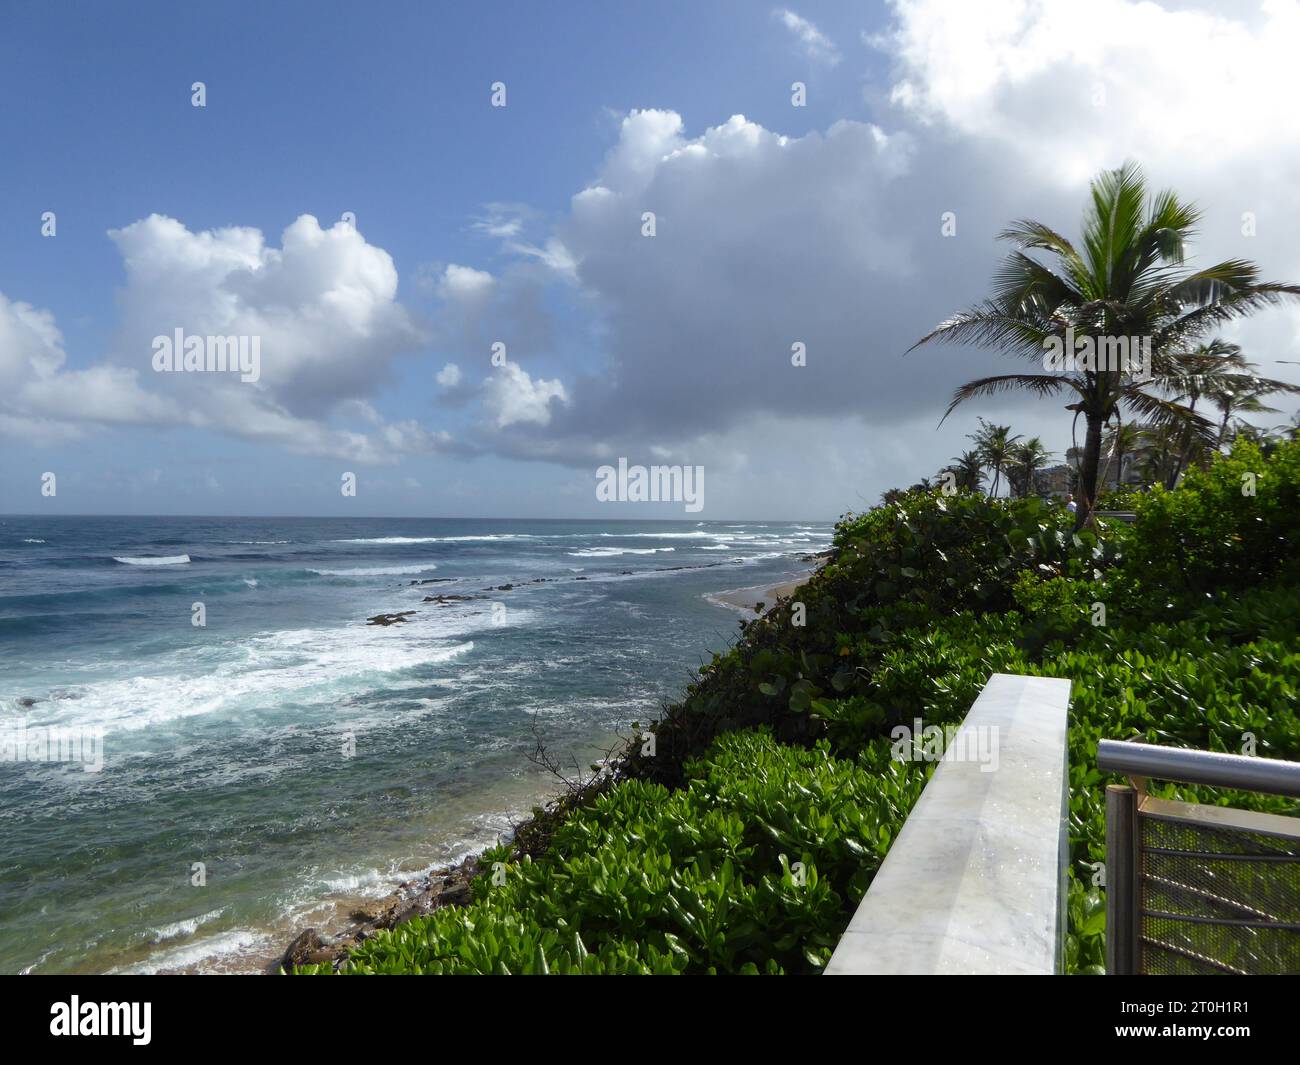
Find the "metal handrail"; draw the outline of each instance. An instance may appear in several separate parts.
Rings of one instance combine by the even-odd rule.
[[[1300,798],[1300,763],[1271,759],[1115,740],[1101,740],[1098,745],[1097,764],[1099,769],[1137,777],[1232,788]]]

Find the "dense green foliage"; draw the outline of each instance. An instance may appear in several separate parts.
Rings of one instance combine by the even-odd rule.
[[[608,790],[567,820],[540,859],[514,861],[507,845],[483,856],[487,866],[499,861],[496,884],[491,872],[475,881],[475,904],[463,909],[443,909],[369,942],[352,956],[355,971],[656,973],[665,972],[807,972],[823,966],[844,927],[846,899],[860,897],[926,779],[923,763],[890,762],[887,744],[874,744],[853,760],[833,758],[825,743],[809,748],[781,745],[763,730],[731,733],[687,769],[688,786],[672,792],[653,782],[630,780]],[[799,884],[790,864],[802,861],[807,872]]]
[[[377,936],[354,953],[345,968],[353,972],[815,973],[825,961],[924,785],[933,764],[891,758],[890,729],[898,723],[957,724],[993,671],[1071,678],[1069,969],[1098,973],[1103,959],[1104,900],[1092,870],[1104,857],[1104,777],[1094,767],[1099,738],[1138,738],[1165,744],[1238,752],[1249,733],[1262,756],[1300,759],[1299,580],[1290,548],[1300,487],[1300,443],[1281,446],[1267,461],[1246,442],[1206,470],[1192,469],[1178,490],[1144,493],[1134,501],[1138,520],[1075,534],[1069,512],[1035,499],[993,500],[976,493],[912,492],[890,505],[839,523],[832,559],[798,596],[746,625],[737,646],[715,658],[656,726],[653,757],[633,746],[610,786],[567,816],[543,854],[520,858],[508,843],[487,854],[472,906],[438,912]],[[1157,795],[1295,813],[1288,800],[1159,785]]]

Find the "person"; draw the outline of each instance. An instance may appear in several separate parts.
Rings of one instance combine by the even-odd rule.
[[[1066,508],[1072,513],[1077,513],[1077,505],[1072,494],[1068,494],[1066,498]]]

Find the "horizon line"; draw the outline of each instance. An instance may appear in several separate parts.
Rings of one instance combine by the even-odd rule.
[[[43,514],[30,512],[24,513],[0,512],[0,521],[11,518],[156,518],[190,518],[240,520],[386,520],[413,521],[541,521],[570,522],[576,521],[641,523],[646,522],[691,522],[694,516],[683,518],[600,518],[578,517],[436,516],[406,515],[354,515],[275,514],[271,515],[245,514],[157,514],[116,512]],[[694,519],[695,524],[726,522],[738,522],[749,524],[760,522],[791,523],[798,522],[812,522],[831,524],[840,519],[797,518],[787,519],[770,517],[749,519],[724,517],[709,519]]]

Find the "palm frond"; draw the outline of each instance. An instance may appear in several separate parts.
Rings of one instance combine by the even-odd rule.
[[[1074,284],[1035,259],[1017,251],[1008,256],[993,275],[993,302],[1003,307],[1016,307],[1033,308],[1040,317],[1049,317],[1058,306],[1080,303],[1080,294]]]
[[[981,395],[990,395],[1022,389],[1041,395],[1058,394],[1062,387],[1079,387],[1071,378],[1059,375],[1041,374],[1010,374],[981,378],[968,382],[954,391],[953,398],[940,421],[940,425],[965,400]]]
[[[1232,292],[1220,289],[1212,302],[1201,305],[1174,318],[1153,334],[1153,345],[1159,348],[1184,345],[1207,333],[1219,325],[1242,317],[1266,307],[1279,304],[1286,300],[1300,297],[1300,286],[1274,282],[1266,282]]]
[[[992,301],[985,302],[954,315],[909,347],[908,352],[933,340],[987,347],[1036,358],[1041,356],[1046,338],[1053,334],[1051,329],[1010,312]]]
[[[1155,429],[1167,428],[1185,431],[1206,444],[1213,443],[1218,428],[1210,421],[1185,405],[1169,399],[1153,395],[1137,386],[1128,385],[1121,390],[1122,401],[1133,412],[1144,419]]]

